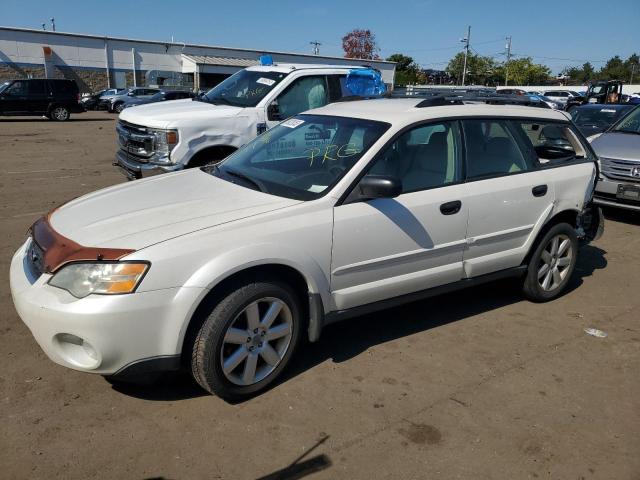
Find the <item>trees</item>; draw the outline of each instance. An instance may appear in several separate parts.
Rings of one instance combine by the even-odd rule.
[[[396,53],[389,56],[386,60],[391,61],[396,63],[396,71],[395,84],[399,86],[405,86],[411,84],[422,83],[424,82],[423,75],[422,76],[420,66],[415,63],[413,58],[400,53]]]
[[[342,38],[342,45],[346,58],[369,59],[379,59],[379,48],[376,41],[375,36],[370,30],[358,29],[354,29]]]
[[[497,63],[492,57],[486,56],[482,56],[471,53],[467,59],[467,69],[466,84],[478,84],[493,85],[498,82],[496,75]],[[459,52],[448,63],[446,70],[449,75],[454,78],[456,83],[461,83],[464,65],[464,53]]]
[[[508,65],[508,77],[510,85],[538,85],[545,84],[548,80],[551,74],[551,70],[545,65],[534,63],[531,57],[524,57],[510,60],[507,65],[503,64],[496,68],[496,75],[504,85],[507,72],[506,71]]]

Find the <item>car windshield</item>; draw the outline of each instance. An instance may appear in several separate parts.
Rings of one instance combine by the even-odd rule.
[[[200,100],[216,104],[224,104],[241,107],[254,107],[288,74],[283,72],[275,72],[247,70],[241,70],[225,80],[202,96]]]
[[[204,167],[204,170],[213,175],[238,184],[274,195],[301,200],[311,200],[321,196],[338,182],[356,163],[371,146],[390,126],[386,123],[374,121],[341,117],[310,115],[298,115],[283,122],[259,136],[216,166]]]
[[[625,133],[640,134],[640,107],[636,107],[635,109],[619,121],[619,123],[613,127],[611,131]]]
[[[1,93],[8,87],[11,82],[5,82],[1,84],[0,85],[0,93]]]
[[[628,108],[614,108],[603,106],[600,108],[579,108],[570,113],[575,124],[580,125],[593,125],[607,127],[615,122],[625,113],[630,109]]]

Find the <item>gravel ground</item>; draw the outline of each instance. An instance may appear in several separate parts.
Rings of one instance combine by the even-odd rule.
[[[113,387],[102,378],[65,369],[47,359],[13,309],[8,286],[8,262],[32,223],[49,209],[71,198],[125,180],[111,165],[115,150],[114,115],[87,112],[61,124],[35,118],[0,118],[0,215],[1,239],[0,394],[2,425],[0,440],[1,478],[250,479],[254,478],[373,479],[513,479],[536,478],[571,479],[640,479],[640,215],[609,211],[604,238],[582,250],[569,293],[554,302],[536,305],[523,300],[512,282],[497,283],[408,305],[328,327],[319,343],[303,348],[282,384],[255,399],[234,406],[202,392],[187,375],[173,375],[152,386]],[[606,339],[585,334],[587,326],[606,331]]]

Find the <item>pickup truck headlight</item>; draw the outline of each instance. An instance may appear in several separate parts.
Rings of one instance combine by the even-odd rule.
[[[94,263],[72,263],[65,266],[48,281],[50,285],[66,290],[77,298],[83,298],[91,294],[124,294],[134,292],[149,267],[149,263],[137,262],[98,262]]]
[[[148,132],[155,136],[155,146],[154,151],[160,156],[168,156],[177,144],[179,139],[178,132],[177,130],[153,129],[148,129]]]

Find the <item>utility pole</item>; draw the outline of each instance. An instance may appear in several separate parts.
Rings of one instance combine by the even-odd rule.
[[[323,45],[320,42],[316,41],[311,41],[310,44],[314,46],[313,50],[313,54],[315,55],[319,55],[319,46]]]
[[[634,62],[631,66],[631,72],[629,84],[633,84],[633,79],[635,71],[636,64]]]
[[[512,38],[513,37],[510,36],[506,37],[507,42],[506,47],[506,54],[505,75],[505,86],[509,85],[508,84],[509,67],[509,63],[511,56],[511,52]]]
[[[55,24],[55,20],[53,16],[51,19],[52,29],[55,33],[56,29]]]
[[[465,51],[463,71],[462,80],[462,86],[466,85],[465,84],[466,77],[467,71],[467,65],[469,49],[470,41],[470,34],[471,26],[468,26],[467,32],[467,36],[465,38],[461,39],[461,42],[465,44]]]
[[[46,23],[42,23],[42,27],[43,31],[46,31]]]

